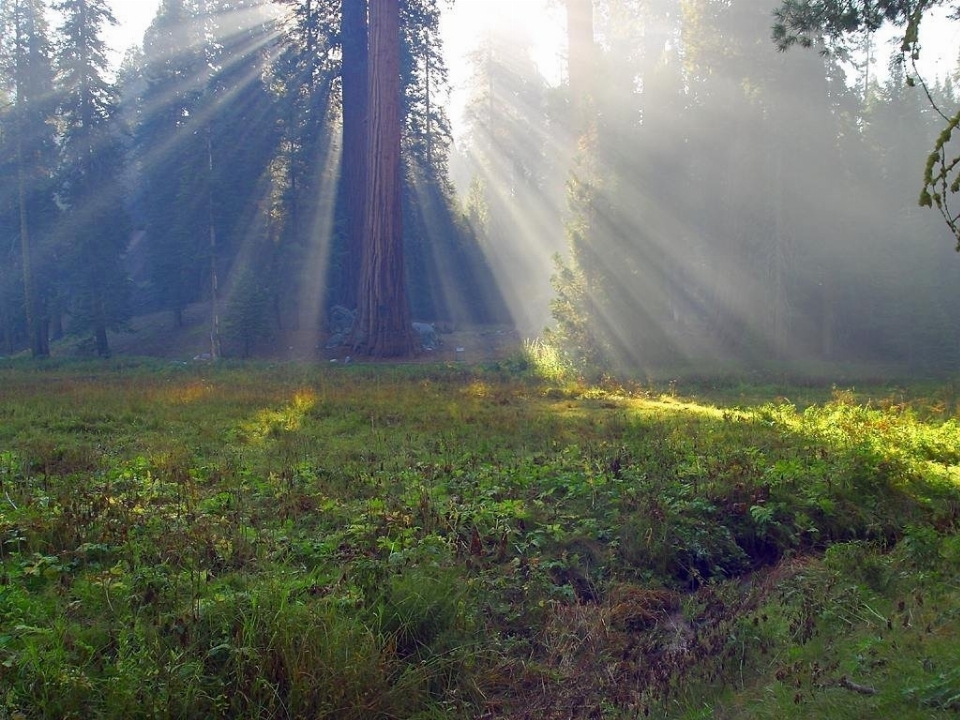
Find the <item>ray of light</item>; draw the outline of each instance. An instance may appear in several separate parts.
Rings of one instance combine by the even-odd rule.
[[[501,83],[493,83],[492,94],[472,107],[473,125],[465,144],[469,153],[468,161],[476,179],[480,179],[488,208],[488,226],[474,229],[485,241],[482,246],[516,325],[525,334],[538,334],[549,320],[548,307],[552,293],[549,282],[554,254],[563,252],[566,246],[562,219],[565,200],[555,174],[564,175],[569,155],[569,143],[564,130],[553,130],[542,123],[541,109],[508,86],[501,89]],[[549,173],[544,176],[530,176],[531,173]]]
[[[317,338],[322,324],[322,316],[327,289],[325,285],[332,252],[335,208],[340,173],[342,149],[340,143],[328,143],[322,151],[323,156],[315,159],[318,175],[314,183],[319,193],[315,213],[310,220],[305,259],[300,272],[300,292],[299,305],[301,316],[300,321],[307,332],[298,334],[296,344],[290,349],[297,358],[311,357],[316,349]]]
[[[825,112],[826,104],[810,108],[809,96],[784,85],[792,70],[782,68],[780,57],[756,68],[752,87],[741,77],[712,76],[708,87],[716,96],[696,97],[694,84],[678,86],[704,123],[694,128],[677,102],[675,119],[661,117],[654,131],[645,116],[631,129],[632,157],[621,160],[630,168],[600,167],[598,205],[613,208],[594,230],[605,238],[597,269],[605,284],[595,298],[597,321],[626,354],[643,361],[644,345],[666,337],[681,358],[743,360],[743,353],[801,363],[816,358],[828,340],[831,293],[826,284],[843,285],[847,278],[864,283],[862,263],[851,262],[856,253],[845,248],[861,219],[869,215],[838,181],[837,166],[829,149],[836,140],[839,118],[812,114]],[[510,154],[488,142],[485,151],[502,155],[499,160],[485,160],[490,181],[505,176]],[[723,217],[707,217],[689,192],[722,193],[722,202],[711,197],[705,205],[724,209]],[[642,99],[639,108],[656,112],[656,85],[634,87]],[[717,99],[725,94],[747,108],[728,113]],[[763,133],[757,135],[736,126],[752,116]],[[845,219],[845,224],[815,223],[820,216]],[[618,309],[603,301],[605,294],[622,298]],[[638,335],[631,326],[651,326],[650,336]],[[713,120],[717,141],[710,141],[708,120]],[[625,187],[604,187],[607,178]],[[607,104],[608,117],[617,113],[617,107]],[[675,142],[684,136],[691,139],[689,146]],[[713,191],[703,177],[714,178]],[[667,189],[656,185],[664,175]],[[624,305],[632,309],[632,316],[624,315]]]
[[[224,13],[216,20],[222,35],[197,42],[213,42],[218,65],[205,71],[210,79],[197,77],[169,87],[140,112],[145,118],[177,100],[194,85],[225,77],[230,77],[229,87],[217,89],[214,97],[183,118],[181,126],[163,142],[153,147],[141,162],[146,171],[180,152],[196,141],[196,134],[215,120],[223,108],[242,103],[252,87],[262,82],[262,72],[284,51],[277,40],[279,30],[274,26],[263,32],[250,32],[260,25],[263,16],[254,10]],[[311,176],[304,181],[316,190],[318,196],[306,204],[310,210],[298,221],[305,231],[293,234],[304,238],[303,248],[290,250],[299,254],[292,282],[298,289],[298,296],[292,299],[300,313],[292,322],[305,332],[290,333],[291,344],[286,350],[297,357],[313,357],[318,336],[329,261],[340,156],[340,146],[332,140],[318,145],[317,156],[305,160]],[[222,282],[221,310],[231,307],[238,292],[251,290],[243,287],[243,278],[262,275],[264,254],[272,252],[266,247],[285,235],[271,216],[283,191],[284,174],[291,171],[282,159],[294,151],[289,145],[277,148],[277,157],[264,171],[252,200],[257,208],[240,234],[231,239],[236,251],[233,262]],[[258,126],[271,116],[271,107],[252,108],[262,114],[245,118],[249,125]],[[195,52],[202,48],[195,46],[188,51]]]

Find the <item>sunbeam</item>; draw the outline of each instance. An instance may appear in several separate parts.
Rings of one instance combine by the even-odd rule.
[[[855,132],[841,69],[814,54],[785,57],[770,43],[756,48],[740,38],[763,37],[774,2],[736,9],[704,0],[676,14],[659,7],[640,8],[626,0],[609,0],[596,6],[595,67],[590,68],[589,107],[576,111],[565,84],[552,89],[532,59],[531,36],[518,17],[507,23],[492,21],[470,58],[474,70],[457,145],[460,157],[454,173],[517,326],[537,331],[550,322],[547,310],[557,288],[548,284],[552,256],[558,252],[566,265],[582,265],[578,291],[587,335],[606,348],[607,361],[624,369],[676,363],[714,363],[758,367],[772,361],[794,368],[834,356],[842,345],[847,356],[861,355],[853,340],[864,333],[841,334],[832,305],[848,286],[863,287],[871,282],[865,263],[851,260],[863,247],[860,228],[883,210],[862,210],[870,201],[854,183],[838,184],[842,162],[835,148]],[[896,270],[887,265],[881,272],[895,283]]]
[[[944,54],[936,38],[951,37],[951,20],[934,11],[925,27],[922,58],[936,55],[935,81],[912,77],[919,68],[896,46],[882,73],[878,56],[891,31],[871,38],[829,37],[831,53],[781,53],[771,35],[779,0],[640,2],[636,0],[409,0],[399,25],[401,57],[382,77],[400,76],[400,122],[391,121],[390,146],[398,135],[406,175],[399,182],[399,210],[378,214],[359,171],[384,155],[363,149],[371,141],[365,119],[382,106],[364,80],[375,75],[377,57],[366,36],[379,11],[335,0],[168,0],[14,5],[51,21],[49,56],[36,44],[33,128],[18,127],[14,76],[3,87],[11,102],[1,116],[10,178],[21,177],[16,140],[46,144],[31,150],[33,207],[11,201],[2,219],[14,231],[31,214],[70,217],[45,239],[36,229],[42,292],[28,302],[58,334],[72,319],[79,334],[85,298],[60,275],[60,259],[127,246],[125,268],[136,288],[131,317],[173,311],[174,326],[208,313],[216,336],[220,313],[234,348],[310,357],[328,326],[322,320],[323,306],[378,306],[378,317],[408,305],[410,320],[462,325],[506,322],[528,339],[543,334],[555,352],[621,369],[692,364],[811,366],[817,362],[946,363],[960,340],[949,318],[954,276],[942,251],[942,238],[916,208],[909,165],[932,151],[950,154],[942,121],[949,121],[957,90],[952,79],[940,80]],[[116,50],[142,33],[142,49],[130,49],[120,66],[106,67],[101,45],[92,46],[102,83],[130,135],[111,119],[102,136],[73,141],[91,121],[77,122],[78,105],[57,107],[57,93],[71,93],[80,51],[70,50],[72,17],[89,3],[112,5],[125,30],[123,38],[104,28]],[[373,274],[372,240],[360,231],[381,217],[405,269],[392,279],[389,297],[358,304],[357,288]],[[29,241],[3,275],[7,346],[34,324],[20,307],[35,275]],[[117,168],[104,171],[99,192],[70,184],[88,170],[73,155],[114,153]],[[920,201],[935,206],[953,199],[950,185],[932,191],[929,177]],[[74,232],[68,225],[109,225],[117,240]],[[4,36],[9,68],[29,56],[10,54],[17,38]],[[107,191],[116,175],[126,198]]]
[[[339,143],[330,143],[324,147],[323,156],[316,158],[317,175],[314,184],[318,189],[319,196],[313,216],[309,220],[304,261],[299,273],[300,295],[299,302],[301,327],[307,331],[296,335],[295,345],[291,347],[292,357],[305,358],[312,357],[316,348],[317,337],[322,325],[322,317],[327,290],[325,280],[329,275],[328,271],[331,258],[336,201],[341,163],[341,147]]]

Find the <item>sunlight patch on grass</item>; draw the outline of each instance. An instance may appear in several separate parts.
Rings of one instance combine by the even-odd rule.
[[[666,396],[662,396],[658,399],[649,399],[635,401],[640,409],[648,412],[653,411],[672,413],[688,413],[716,419],[722,419],[730,415],[731,411],[713,406]]]
[[[464,395],[474,398],[484,398],[488,396],[490,391],[489,385],[485,382],[477,380],[470,383],[464,390]]]
[[[193,404],[208,398],[214,393],[214,388],[210,384],[200,381],[195,381],[183,385],[179,385],[165,390],[162,394],[166,402],[177,405]]]
[[[241,429],[246,436],[258,442],[274,436],[280,431],[293,432],[299,431],[302,427],[305,416],[317,405],[317,395],[312,389],[300,389],[294,393],[290,403],[280,409],[266,409],[260,410],[252,421],[242,424]]]

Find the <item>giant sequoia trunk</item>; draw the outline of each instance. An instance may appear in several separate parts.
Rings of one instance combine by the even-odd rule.
[[[412,355],[415,347],[408,300],[406,295],[403,250],[401,202],[401,113],[399,0],[371,0],[369,29],[370,59],[367,143],[366,202],[357,323],[354,329],[354,348],[357,353],[380,358]]]
[[[367,0],[342,0],[342,23],[341,28],[342,64],[343,149],[341,163],[341,194],[345,208],[345,232],[346,238],[342,266],[342,304],[354,308],[357,304],[365,215],[365,196],[366,139],[368,91],[368,59]]]

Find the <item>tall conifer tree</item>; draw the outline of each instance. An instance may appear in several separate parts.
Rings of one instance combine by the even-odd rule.
[[[357,302],[365,210],[366,130],[369,94],[368,89],[368,49],[367,0],[343,0],[341,29],[342,67],[341,76],[342,86],[343,147],[341,163],[341,197],[344,207],[346,241],[343,262],[342,302],[351,309]]]
[[[62,129],[60,198],[68,205],[63,226],[71,276],[75,316],[82,326],[93,330],[97,355],[109,356],[107,329],[117,329],[127,313],[126,281],[121,261],[128,230],[122,187],[123,167],[116,94],[105,78],[108,67],[105,44],[101,36],[104,26],[117,23],[104,0],[61,0],[54,6],[64,17],[57,56],[60,75]]]
[[[140,160],[145,181],[147,250],[155,299],[160,306],[171,311],[178,326],[183,323],[183,310],[198,294],[204,273],[200,260],[207,256],[208,234],[208,195],[201,185],[208,177],[208,159],[205,129],[196,122],[198,104],[205,82],[203,47],[197,10],[192,0],[164,0],[144,39],[144,73],[147,85],[142,98],[142,113],[137,135]]]
[[[16,209],[22,269],[25,316],[31,353],[35,358],[49,355],[50,302],[53,289],[54,265],[51,252],[50,231],[56,217],[52,179],[56,150],[51,120],[54,114],[53,73],[44,3],[40,0],[3,0],[0,10],[3,26],[2,48],[5,80],[9,85],[13,99],[12,148],[17,181],[13,205]]]

